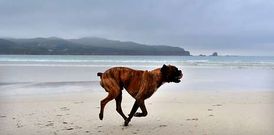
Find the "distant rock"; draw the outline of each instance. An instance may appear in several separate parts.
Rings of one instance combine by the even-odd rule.
[[[218,56],[218,54],[219,53],[215,52],[210,56]]]
[[[207,55],[201,54],[198,56],[205,57]]]

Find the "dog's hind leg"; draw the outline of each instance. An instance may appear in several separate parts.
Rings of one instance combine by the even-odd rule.
[[[118,85],[117,84],[113,79],[107,79],[109,80],[104,80],[106,81],[102,82],[105,90],[108,92],[108,96],[102,100],[101,99],[100,107],[101,105],[100,109],[99,118],[101,121],[103,118],[104,108],[107,103],[112,100],[116,98],[119,94],[121,92]]]
[[[102,100],[101,99],[100,105],[101,107],[100,108],[99,119],[102,120],[103,118],[104,108],[107,103],[113,99],[114,99],[113,95],[109,93],[107,97]]]
[[[116,111],[122,116],[125,121],[127,118],[124,114],[121,107],[122,97],[122,92],[120,92],[120,94],[115,98],[116,102]]]

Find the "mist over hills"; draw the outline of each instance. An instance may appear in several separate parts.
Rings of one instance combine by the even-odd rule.
[[[191,52],[186,51],[182,48],[163,45],[149,45],[141,44],[133,42],[126,42],[93,37],[88,37],[76,39],[65,39],[54,37],[48,38],[32,38],[24,39],[8,38],[4,38],[0,39],[0,54],[18,54],[41,55],[174,55],[189,56]]]

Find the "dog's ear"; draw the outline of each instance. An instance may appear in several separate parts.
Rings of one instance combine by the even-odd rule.
[[[161,72],[164,73],[168,68],[169,67],[164,64],[161,69]]]

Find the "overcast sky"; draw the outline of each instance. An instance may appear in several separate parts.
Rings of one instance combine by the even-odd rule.
[[[209,54],[216,51],[222,54],[249,55],[274,55],[274,0],[0,0],[0,37],[14,37],[19,38],[42,37],[49,37],[54,36],[64,38],[94,37],[101,37],[111,39],[157,45],[159,44],[164,45],[179,46],[187,50],[190,50],[192,54],[201,54],[199,53]]]

